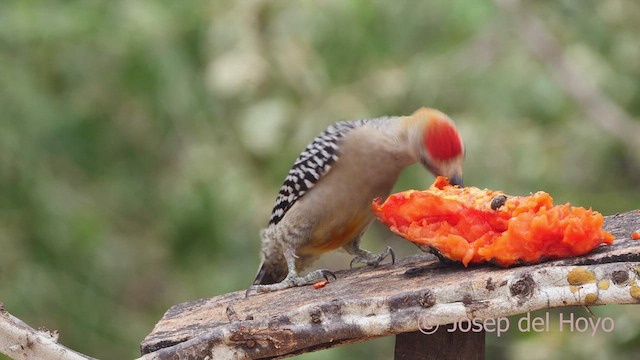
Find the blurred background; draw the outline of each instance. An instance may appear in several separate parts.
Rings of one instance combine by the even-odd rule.
[[[546,190],[560,203],[569,202],[611,214],[640,208],[640,2],[577,0],[522,2],[505,0],[401,1],[113,1],[5,1],[0,3],[0,297],[8,311],[30,324],[59,330],[61,343],[83,353],[108,360],[138,357],[139,343],[172,304],[248,288],[259,264],[259,229],[266,225],[278,190],[296,156],[316,134],[335,121],[411,113],[422,105],[446,111],[459,126],[466,144],[465,184],[517,194]],[[613,317],[616,327],[613,333],[511,333],[499,338],[487,334],[489,359],[633,359],[640,357],[640,312],[636,306],[593,307],[596,315]],[[301,359],[390,359],[393,353],[393,337],[305,355]],[[378,252],[389,243],[404,257],[418,251],[376,223],[363,240],[363,247]],[[406,170],[395,190],[427,187],[434,178],[416,165]],[[350,257],[338,254],[317,264],[334,269],[346,268]],[[583,308],[575,308],[576,316],[589,316]]]

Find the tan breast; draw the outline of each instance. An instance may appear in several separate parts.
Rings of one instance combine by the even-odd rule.
[[[372,129],[357,129],[348,135],[351,139],[346,139],[343,153],[330,171],[322,178],[320,182],[291,208],[283,220],[289,217],[298,221],[309,221],[313,223],[306,243],[300,245],[298,253],[316,255],[341,247],[361,234],[369,225],[373,219],[371,203],[376,197],[387,197],[403,168],[415,161],[406,151],[406,144],[399,144],[394,148],[392,140]]]

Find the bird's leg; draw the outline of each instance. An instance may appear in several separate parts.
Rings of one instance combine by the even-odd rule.
[[[246,295],[248,295],[250,291],[254,290],[258,293],[263,293],[276,291],[293,287],[303,286],[315,283],[323,278],[328,281],[330,277],[336,278],[334,273],[325,269],[318,269],[304,276],[299,276],[296,271],[295,262],[297,257],[293,250],[287,250],[284,254],[288,267],[288,274],[285,279],[278,283],[265,285],[253,285],[247,290]]]
[[[368,265],[371,265],[375,267],[379,265],[387,256],[391,255],[391,263],[394,264],[395,262],[395,255],[391,247],[388,246],[385,251],[379,254],[375,254],[366,250],[360,249],[360,236],[342,247],[351,255],[355,256],[350,263],[350,267],[353,268],[354,264],[361,263]]]

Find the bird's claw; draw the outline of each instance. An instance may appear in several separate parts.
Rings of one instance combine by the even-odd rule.
[[[391,255],[392,262],[390,263],[393,265],[395,265],[395,261],[396,259],[395,254],[393,250],[390,246],[388,246],[386,251]]]
[[[332,272],[326,269],[321,269],[319,270],[325,279],[325,280],[330,281],[330,277],[333,277],[334,280],[337,280],[337,276]]]
[[[245,298],[247,298],[251,291],[255,291],[258,293],[263,293],[286,289],[288,288],[309,285],[316,283],[318,279],[322,277],[327,281],[330,281],[330,278],[337,279],[337,276],[332,272],[326,269],[318,269],[302,277],[295,275],[290,275],[279,283],[263,285],[261,284],[255,284],[248,288],[245,293]]]
[[[245,299],[248,298],[249,293],[253,290],[255,290],[257,285],[253,285],[251,286],[246,290],[245,295]]]
[[[376,255],[368,252],[362,255],[358,255],[353,258],[350,263],[350,268],[353,269],[354,265],[358,263],[362,263],[376,267],[388,256],[391,255],[391,265],[395,264],[395,254],[391,247],[387,246],[386,250],[380,254]]]

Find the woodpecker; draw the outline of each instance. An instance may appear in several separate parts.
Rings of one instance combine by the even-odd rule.
[[[339,122],[330,126],[312,141],[298,157],[280,189],[267,227],[261,231],[263,260],[253,285],[246,291],[266,292],[311,284],[323,278],[336,277],[330,271],[323,269],[313,271],[305,276],[297,275],[324,253],[341,247],[354,257],[351,266],[357,263],[376,266],[390,254],[394,257],[390,247],[380,254],[375,254],[360,248],[361,237],[374,219],[370,204],[375,198],[388,196],[402,170],[413,163],[419,162],[431,173],[448,177],[451,183],[462,186],[462,166],[464,158],[464,147],[463,142],[452,120],[445,114],[435,109],[421,108],[409,116],[397,116]]]

